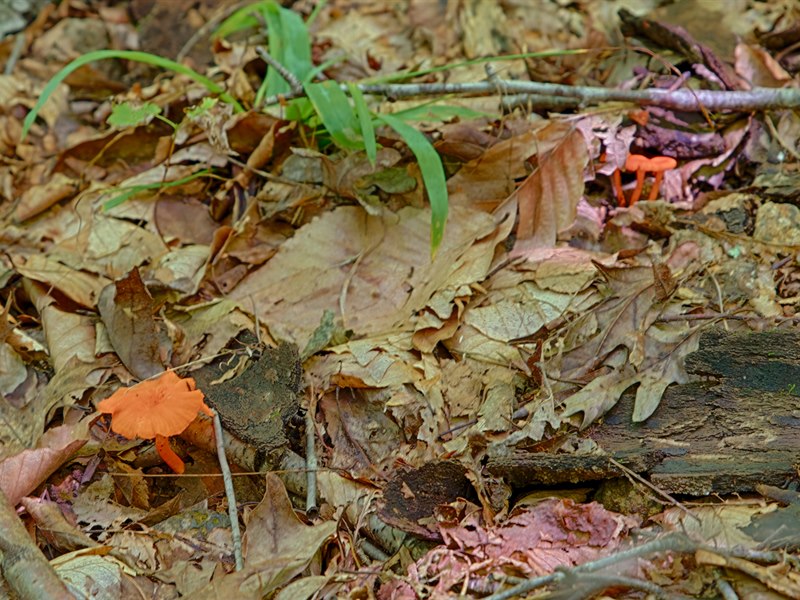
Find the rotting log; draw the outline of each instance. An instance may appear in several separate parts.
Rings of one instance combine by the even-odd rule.
[[[724,494],[750,492],[759,484],[781,486],[796,474],[800,444],[800,333],[794,328],[765,331],[728,333],[717,329],[702,334],[698,350],[686,358],[686,370],[704,380],[668,387],[655,413],[643,423],[632,423],[633,394],[630,390],[602,420],[582,434],[595,442],[603,452],[584,456],[578,455],[510,452],[490,457],[486,467],[489,473],[504,479],[513,486],[552,485],[616,478],[623,474],[607,457],[648,478],[664,492],[692,495]]]

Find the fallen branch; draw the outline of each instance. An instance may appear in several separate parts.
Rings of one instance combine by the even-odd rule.
[[[480,82],[452,83],[385,84],[358,84],[358,88],[364,93],[382,96],[392,99],[401,99],[422,96],[434,96],[451,95],[468,96],[513,95],[506,99],[506,104],[525,104],[529,98],[537,107],[544,107],[549,99],[555,108],[574,103],[582,105],[610,102],[628,102],[639,105],[654,105],[669,109],[694,112],[731,110],[742,111],[800,108],[800,88],[767,88],[757,87],[747,91],[728,91],[681,89],[677,90],[658,89],[638,90],[625,90],[609,88],[494,79]],[[303,96],[304,91],[268,97],[263,104],[270,105]],[[345,93],[349,93],[348,87],[342,84],[341,88]]]
[[[19,598],[38,598],[52,600],[66,600],[74,598],[46,558],[39,549],[18,517],[14,508],[8,501],[4,493],[0,490],[0,553],[0,571],[9,587]]]

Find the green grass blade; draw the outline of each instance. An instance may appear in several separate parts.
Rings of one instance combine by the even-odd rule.
[[[106,210],[111,209],[123,203],[133,196],[141,192],[149,190],[165,189],[182,185],[200,177],[208,175],[212,172],[208,169],[204,169],[177,180],[136,185],[120,189],[120,193],[104,203],[102,207]]]
[[[74,71],[85,65],[98,60],[109,59],[120,59],[140,62],[176,72],[185,75],[204,86],[211,92],[219,95],[221,99],[233,105],[237,112],[244,112],[243,107],[218,84],[212,80],[177,62],[144,52],[124,50],[100,50],[88,53],[72,61],[55,74],[45,87],[37,103],[24,119],[21,140],[24,140],[40,111],[60,83]]]
[[[307,27],[311,25],[322,11],[322,10],[327,4],[327,0],[321,0],[317,2],[313,9],[306,21],[306,25]]]
[[[434,256],[442,241],[448,213],[448,200],[445,174],[441,159],[431,143],[422,133],[410,125],[392,115],[379,115],[378,118],[397,132],[405,141],[417,159],[432,209],[431,228],[431,255]]]
[[[348,86],[358,120],[363,142],[364,148],[370,164],[374,167],[376,163],[377,153],[377,145],[373,121],[373,117],[368,107],[361,91],[355,83],[349,82]]]
[[[341,148],[351,150],[359,150],[364,149],[364,142],[358,134],[359,124],[347,96],[333,80],[319,83],[309,83],[305,85],[306,93],[318,114],[323,125],[335,143]]]
[[[224,20],[214,32],[214,37],[219,38],[224,38],[233,33],[240,31],[244,29],[257,28],[261,26],[261,22],[254,16],[254,13],[262,12],[273,0],[263,0],[255,2],[237,10]]]
[[[306,26],[299,14],[280,6],[275,2],[268,2],[263,11],[268,28],[268,44],[270,55],[301,81],[305,80],[312,67],[310,35]],[[275,69],[269,68],[267,75],[267,83],[266,92],[269,96],[285,93],[290,90],[290,86]]]

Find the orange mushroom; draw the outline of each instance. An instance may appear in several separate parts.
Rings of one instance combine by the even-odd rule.
[[[212,417],[212,412],[205,403],[202,391],[196,389],[195,382],[193,378],[181,378],[172,371],[167,371],[156,379],[146,380],[128,388],[120,388],[109,397],[98,403],[98,411],[111,414],[111,430],[127,438],[155,439],[156,450],[167,465],[178,474],[184,473],[184,463],[169,445],[169,437],[182,433],[201,411]]]
[[[677,162],[674,158],[663,156],[657,156],[650,160],[649,170],[655,173],[655,179],[650,191],[648,198],[648,200],[655,200],[658,196],[659,187],[663,178],[664,171],[673,169],[677,166]]]
[[[651,159],[643,155],[635,154],[629,154],[625,164],[625,170],[636,173],[636,186],[627,204],[622,190],[619,170],[615,171],[612,177],[613,184],[620,206],[631,206],[639,200],[644,184],[645,175],[649,172],[655,173],[655,179],[648,196],[648,200],[656,200],[664,171],[675,168],[677,164],[675,159],[664,156],[658,156]]]
[[[626,161],[625,167],[626,171],[632,171],[636,173],[636,186],[628,203],[628,206],[631,206],[637,202],[641,195],[645,175],[648,170],[649,160],[646,156],[635,154],[630,154]]]

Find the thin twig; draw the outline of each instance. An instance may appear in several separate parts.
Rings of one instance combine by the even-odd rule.
[[[669,593],[656,584],[640,579],[619,575],[605,575],[577,573],[562,581],[561,589],[568,588],[570,593],[569,600],[592,597],[606,589],[614,587],[625,587],[646,592],[660,600],[683,598],[689,597]]]
[[[628,102],[640,105],[655,105],[669,109],[695,112],[729,110],[745,111],[800,107],[800,88],[766,88],[758,87],[745,91],[693,90],[686,89],[674,90],[657,89],[629,90],[588,86],[579,86],[510,80],[494,79],[490,81],[455,83],[385,84],[361,84],[357,86],[362,92],[397,99],[424,96],[456,95],[465,96],[488,96],[497,94],[499,88],[511,94],[536,96],[537,102],[548,96],[561,99],[568,98],[585,105],[609,102]],[[268,105],[302,96],[304,92],[293,88],[292,92],[267,98],[263,104]],[[347,85],[341,84],[341,88],[345,93],[349,93]]]
[[[257,54],[271,67],[273,68],[289,83],[292,95],[297,96],[303,95],[305,92],[302,82],[290,71],[283,65],[271,56],[267,50],[263,46],[258,46],[256,49]]]
[[[739,597],[731,584],[727,581],[723,579],[719,570],[716,570],[714,574],[715,584],[721,595],[724,600],[739,600]]]
[[[741,320],[745,321],[753,318],[752,316],[744,315],[737,315],[730,313],[698,313],[695,314],[666,315],[658,318],[656,322],[665,323],[663,322],[696,321],[720,319]]]
[[[217,453],[220,466],[223,475],[223,479],[228,505],[228,509],[234,550],[235,564],[236,571],[241,571],[243,567],[242,544],[238,518],[238,509],[231,475],[224,447],[222,426],[218,412],[212,408],[213,416],[213,421]]]
[[[701,520],[684,505],[668,493],[662,490],[633,471],[623,465],[611,457],[608,457],[609,462],[622,472],[628,477],[638,482],[648,488],[655,493],[664,498],[683,511],[690,517],[701,523]]]
[[[306,466],[307,470],[306,511],[307,516],[311,517],[315,516],[318,511],[317,500],[317,472],[318,462],[315,447],[316,433],[312,406],[310,406],[305,415],[306,443]]]

